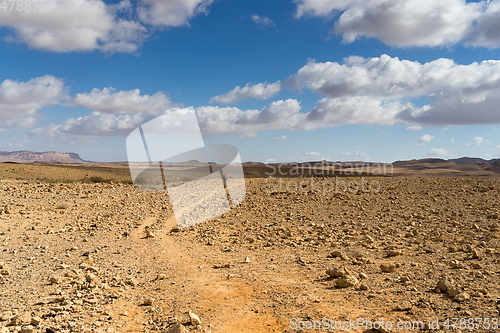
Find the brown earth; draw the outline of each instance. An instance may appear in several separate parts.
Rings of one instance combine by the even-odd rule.
[[[247,178],[247,196],[239,206],[218,218],[177,231],[167,192],[141,192],[129,184],[128,170],[120,165],[42,165],[0,164],[0,332],[169,332],[177,322],[194,332],[321,332],[318,326],[325,317],[333,323],[349,320],[391,321],[395,332],[418,331],[422,329],[395,329],[399,320],[425,324],[438,319],[440,328],[434,332],[458,331],[473,323],[459,320],[455,329],[444,327],[447,318],[475,318],[474,331],[491,332],[498,323],[500,304],[500,180],[471,178],[343,177],[311,178]],[[191,325],[189,310],[201,319],[200,325]],[[370,332],[365,324],[347,331]]]

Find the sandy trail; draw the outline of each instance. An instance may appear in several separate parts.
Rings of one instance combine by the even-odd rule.
[[[168,281],[158,281],[157,294],[154,298],[158,299],[155,308],[170,307],[177,303],[190,303],[189,307],[181,306],[182,311],[191,310],[199,315],[205,328],[208,322],[212,332],[282,332],[286,327],[280,318],[273,313],[255,311],[260,303],[271,302],[269,298],[263,299],[260,292],[263,287],[263,281],[250,282],[240,278],[228,278],[228,274],[225,269],[214,269],[214,259],[205,253],[206,249],[197,244],[176,237],[169,231],[177,224],[173,215],[167,220],[163,229],[155,231],[156,237],[152,239],[145,239],[145,229],[156,222],[156,218],[152,217],[146,219],[132,234],[130,241],[136,255],[142,257],[144,262],[154,263],[155,267],[167,268],[164,273],[169,277]],[[143,331],[142,321],[147,317],[143,314],[150,308],[140,305],[137,301],[145,291],[139,289],[133,289],[128,297],[121,299],[112,306],[112,313],[123,318],[123,326],[117,330],[123,332],[138,332]],[[179,321],[185,324],[186,313],[178,313]],[[176,289],[181,286],[181,291],[171,292],[172,286]],[[146,251],[147,247],[154,247],[156,251]],[[243,261],[234,265],[246,265]]]

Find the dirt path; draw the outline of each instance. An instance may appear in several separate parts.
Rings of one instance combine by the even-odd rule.
[[[151,296],[155,299],[155,309],[179,308],[178,320],[186,325],[186,311],[191,310],[200,316],[203,328],[209,326],[212,332],[282,332],[286,327],[282,320],[272,312],[258,312],[258,304],[271,302],[269,297],[262,298],[261,291],[264,287],[262,281],[249,281],[236,276],[232,277],[225,268],[213,269],[218,257],[206,253],[206,249],[197,244],[189,242],[170,233],[171,228],[176,225],[175,219],[172,215],[165,224],[163,229],[155,231],[155,238],[145,238],[145,230],[156,222],[156,217],[147,218],[131,235],[130,241],[136,255],[142,258],[145,263],[153,261],[159,272],[163,271],[168,278],[164,281],[154,281],[156,287],[146,293],[156,294]],[[138,332],[143,331],[142,323],[151,307],[141,306],[138,300],[146,294],[143,289],[133,289],[126,297],[122,298],[111,307],[112,316],[122,317],[123,326],[116,329],[120,332]],[[250,265],[242,261],[234,264],[239,266]],[[144,249],[155,247],[155,251],[148,251]]]

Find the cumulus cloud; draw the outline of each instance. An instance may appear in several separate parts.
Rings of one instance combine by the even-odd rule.
[[[342,152],[343,155],[350,156],[354,156],[363,160],[368,160],[370,159],[370,155],[366,153],[358,151],[353,152],[355,153],[351,152]]]
[[[466,144],[466,146],[474,146],[476,147],[484,143],[488,141],[483,138],[485,137],[475,137],[472,142]]]
[[[418,131],[422,129],[422,126],[417,125],[413,125],[406,128],[409,131]]]
[[[305,124],[305,113],[301,113],[301,105],[296,99],[275,101],[261,110],[242,110],[232,107],[223,108],[211,106],[203,106],[195,109],[201,130],[205,136],[209,137],[218,135],[237,134],[244,138],[251,138],[256,136],[258,131],[281,129],[295,130],[309,128]],[[115,106],[113,105],[107,112],[95,111],[87,116],[68,119],[60,124],[53,124],[32,130],[29,134],[33,136],[55,138],[77,138],[77,141],[86,140],[92,140],[101,136],[125,136],[138,126],[162,114],[169,113],[179,108],[171,106],[162,112],[154,114],[146,112],[140,112],[140,108],[128,114],[114,114]]]
[[[405,109],[411,107],[411,105],[397,101],[384,100],[365,96],[329,98],[324,98],[317,102],[316,106],[307,114],[307,118],[308,123],[317,127],[327,127],[339,124],[367,124],[392,125],[397,121],[396,116]]]
[[[262,16],[254,14],[254,15],[251,16],[251,18],[256,25],[263,28],[272,28],[276,27],[276,23],[271,19],[268,17],[264,15]]]
[[[96,88],[89,93],[80,93],[69,103],[74,106],[81,106],[104,113],[119,114],[131,114],[135,113],[154,114],[158,114],[165,111],[172,104],[169,98],[164,94],[160,92],[153,95],[141,95],[139,89],[127,91],[116,91],[116,89],[109,87],[101,90]]]
[[[431,142],[434,138],[435,137],[429,134],[426,134],[419,138],[419,139],[416,145],[422,145],[422,146],[426,144],[427,143]]]
[[[227,94],[214,97],[213,101],[228,103],[248,98],[268,98],[285,87],[295,90],[307,89],[319,95],[323,95],[312,109],[303,111],[299,101],[295,99],[279,100],[260,110],[243,110],[233,107],[201,106],[196,109],[201,128],[208,135],[238,134],[244,137],[254,137],[260,131],[280,129],[289,130],[306,130],[331,127],[342,124],[364,124],[391,125],[398,123],[408,124],[407,130],[420,130],[424,124],[430,126],[484,124],[500,123],[498,108],[500,104],[500,61],[491,60],[461,66],[448,59],[440,59],[426,63],[413,62],[383,55],[373,58],[349,57],[343,63],[329,62],[317,63],[313,61],[309,62],[283,83],[262,83],[237,87]],[[140,122],[175,108],[168,97],[162,93],[151,95],[141,95],[140,90],[118,91],[110,87],[76,95],[68,104],[76,106],[83,106],[97,112],[81,118],[76,118],[37,132],[40,136],[45,131],[70,133],[73,126],[76,133],[98,133],[102,131],[103,135],[120,135]],[[24,108],[33,110],[59,99],[64,86],[57,79],[48,77],[49,87],[56,87],[54,100],[50,92],[39,96],[39,102],[30,108],[30,97],[19,99]],[[423,136],[417,144],[429,142],[430,136]],[[103,123],[109,124],[109,131],[99,125]],[[97,131],[90,131],[88,126],[95,126]],[[16,95],[4,94],[4,99]]]
[[[316,93],[328,96],[327,98],[319,101],[317,108],[328,103],[332,106],[328,108],[335,114],[346,114],[351,120],[341,121],[347,117],[340,117],[341,122],[354,122],[382,124],[390,124],[400,122],[416,125],[444,125],[500,123],[500,114],[495,110],[500,101],[500,96],[497,92],[500,87],[500,61],[491,60],[461,66],[449,59],[440,59],[425,63],[414,62],[383,55],[375,58],[348,57],[343,63],[329,62],[318,63],[311,61],[284,82],[290,89],[301,89],[306,88]],[[431,103],[419,107],[411,100],[426,99]],[[346,110],[356,100],[359,106]],[[313,110],[311,117],[319,112]],[[372,104],[373,110],[369,107],[368,102]]]
[[[59,140],[67,140],[70,142],[84,142],[93,140],[105,136],[126,136],[137,127],[147,121],[153,118],[151,115],[138,114],[108,114],[95,111],[87,116],[67,119],[61,124],[51,124],[45,127],[37,128],[29,132],[30,136],[51,138]]]
[[[433,148],[428,152],[428,156],[433,157],[449,157],[451,154],[446,150],[442,148]]]
[[[36,10],[8,11],[0,10],[0,26],[9,27],[14,31],[14,35],[9,39],[23,42],[32,48],[58,52],[83,51],[89,51],[99,49],[107,51],[128,52],[135,51],[143,40],[146,28],[137,22],[124,20],[115,15],[116,13],[115,7],[107,6],[102,0],[61,0],[57,1],[49,1],[54,7],[41,7]]]
[[[234,102],[238,102],[243,100],[251,98],[262,99],[267,99],[276,94],[282,90],[282,86],[280,81],[273,83],[260,83],[253,85],[249,83],[243,87],[237,86],[232,90],[225,94],[216,96],[210,99],[211,102],[217,102],[223,104],[229,104]]]
[[[107,4],[102,0],[38,0],[31,2],[32,10],[0,10],[0,27],[10,28],[13,34],[7,37],[8,41],[26,43],[30,48],[56,52],[90,51],[97,50],[105,52],[135,52],[157,27],[172,27],[189,25],[189,20],[200,13],[205,13],[212,0],[141,0],[133,4],[128,0],[123,0],[114,4]],[[25,1],[22,6],[27,6],[29,2]]]
[[[314,151],[310,151],[305,153],[306,156],[310,156],[319,157],[321,154],[318,152]]]
[[[301,112],[300,102],[294,99],[276,101],[261,110],[248,110],[244,111],[234,107],[227,107],[223,108],[214,106],[203,106],[195,109],[202,132],[209,136],[214,135],[237,134],[244,136],[248,133],[259,131],[278,129],[296,130],[301,129],[311,129],[305,121],[306,114]]]
[[[50,76],[43,76],[24,82],[9,80],[4,80],[0,86],[0,129],[22,129],[32,127],[36,125],[42,116],[36,113],[38,110],[45,106],[59,103],[66,95],[66,91],[63,80]]]
[[[300,17],[307,15],[323,17],[340,15],[335,22],[332,33],[342,36],[345,42],[352,42],[360,37],[369,37],[378,39],[386,44],[401,47],[417,46],[421,47],[432,46],[451,45],[462,42],[478,46],[495,47],[500,47],[500,38],[498,33],[500,29],[500,0],[488,0],[469,2],[462,0],[380,0],[374,1],[352,0],[298,0],[296,16]]]
[[[156,26],[162,26],[171,27],[189,25],[189,20],[193,17],[201,13],[207,13],[208,7],[214,0],[141,0],[138,10],[139,17],[142,22]]]

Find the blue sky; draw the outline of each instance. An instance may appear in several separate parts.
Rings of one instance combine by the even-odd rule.
[[[21,7],[0,6],[0,150],[24,150],[78,152],[85,160],[104,161],[127,160],[125,138],[136,127],[163,114],[191,105],[195,108],[203,132],[216,142],[235,144],[244,160],[264,161],[341,160],[389,161],[431,157],[452,158],[466,156],[500,159],[500,1],[422,0],[272,0],[169,0],[111,1],[89,0],[39,0],[37,11],[24,0]]]

